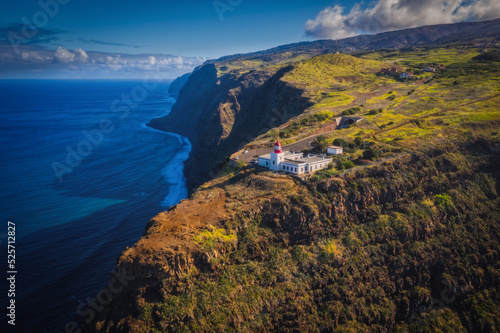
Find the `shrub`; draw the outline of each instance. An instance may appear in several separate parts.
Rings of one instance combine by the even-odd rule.
[[[343,254],[343,248],[339,241],[335,240],[327,240],[320,244],[320,255],[319,259],[323,262],[328,262],[335,259],[341,258]]]
[[[280,131],[279,136],[282,139],[290,137],[291,133],[288,131]]]
[[[385,124],[380,126],[381,129],[386,128],[388,126],[390,126],[394,124],[394,122],[392,121],[390,122],[389,122]]]
[[[364,140],[360,137],[356,137],[354,141],[354,144],[359,147],[362,146],[363,146]]]
[[[387,100],[392,100],[390,101],[395,100],[396,96],[397,95],[389,95],[391,96],[387,97]]]
[[[333,141],[333,145],[337,146],[346,147],[348,146],[348,142],[344,139],[338,138]]]
[[[322,180],[323,178],[323,177],[317,174],[314,174],[314,175],[310,177],[310,181],[313,182],[318,182]]]
[[[323,151],[327,148],[328,144],[325,137],[321,135],[320,135],[313,140],[312,145],[316,150]]]
[[[223,229],[218,229],[213,226],[212,230],[207,230],[203,231],[199,234],[194,236],[193,240],[200,245],[204,252],[208,252],[212,251],[219,242],[225,245],[234,243],[237,240],[236,235],[230,234],[226,234],[226,231]]]
[[[350,169],[354,167],[354,163],[352,161],[348,160],[344,160],[340,162],[340,169]]]
[[[356,151],[357,150],[355,145],[351,144],[350,147],[344,149],[344,152],[350,154],[354,154]]]
[[[236,163],[236,165],[239,169],[243,169],[246,165],[246,162],[242,160],[238,160]]]
[[[445,194],[436,194],[434,197],[434,199],[437,205],[444,208],[448,208],[452,206],[452,201],[449,195]]]
[[[329,163],[332,165],[332,168],[326,169],[321,170],[316,172],[310,179],[310,180],[314,182],[318,182],[323,179],[335,177],[339,175],[339,174],[337,171],[333,170],[333,163]]]
[[[373,160],[379,157],[379,151],[371,148],[366,150],[363,153],[363,159],[368,160]]]
[[[342,115],[353,115],[360,111],[362,109],[359,107],[352,107],[352,108],[345,110],[342,112]]]
[[[499,62],[500,60],[500,52],[492,51],[494,52],[487,52],[479,55],[473,58],[472,59],[472,60],[477,61],[486,61]]]

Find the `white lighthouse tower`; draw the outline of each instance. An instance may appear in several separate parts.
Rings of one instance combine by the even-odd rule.
[[[274,150],[271,154],[271,159],[270,157],[271,162],[270,169],[274,171],[278,171],[279,169],[280,164],[284,161],[284,153],[282,150],[281,144],[277,140],[274,146]]]

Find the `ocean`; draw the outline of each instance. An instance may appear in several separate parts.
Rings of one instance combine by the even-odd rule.
[[[86,302],[107,285],[116,259],[125,248],[134,244],[141,236],[148,220],[188,196],[182,167],[191,149],[190,141],[179,135],[157,131],[146,126],[150,119],[168,114],[176,98],[168,93],[169,82],[118,81],[24,80],[0,80],[0,173],[2,188],[0,195],[0,242],[4,255],[0,256],[2,273],[7,276],[7,225],[9,221],[15,224],[16,235],[15,244],[15,282],[16,326],[9,325],[1,332],[63,332],[65,324],[72,319],[79,304]],[[0,294],[0,305],[2,309],[2,326],[6,323],[9,283],[2,279]]]

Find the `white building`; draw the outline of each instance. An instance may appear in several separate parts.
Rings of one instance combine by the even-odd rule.
[[[339,146],[331,146],[327,148],[327,154],[332,155],[339,155],[343,154],[343,147]]]
[[[274,171],[283,171],[297,175],[317,171],[326,168],[333,160],[323,155],[321,156],[309,154],[306,158],[303,153],[288,151],[282,151],[281,145],[278,140],[275,144],[273,153],[263,155],[258,157],[258,165]]]
[[[409,78],[413,78],[414,74],[413,76],[413,73],[407,72],[405,72],[401,74],[400,73],[399,78],[404,79]]]

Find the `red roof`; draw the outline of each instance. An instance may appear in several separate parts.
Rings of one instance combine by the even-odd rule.
[[[281,146],[281,145],[278,140],[277,140],[275,144],[275,146]]]

